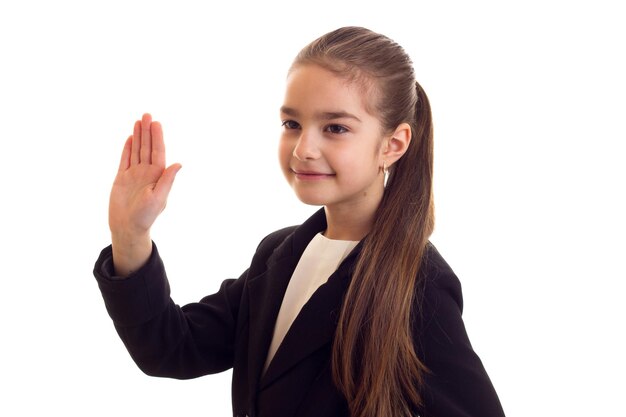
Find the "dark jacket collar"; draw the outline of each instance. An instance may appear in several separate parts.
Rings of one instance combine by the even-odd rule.
[[[327,227],[325,212],[324,207],[317,211],[303,223],[297,227],[293,231],[274,251],[272,255],[268,259],[267,264],[269,268],[287,257],[297,256],[298,260],[310,242],[317,233],[324,231]]]
[[[293,323],[264,375],[262,373],[276,320],[288,283],[301,256],[309,243],[317,233],[325,230],[327,225],[323,207],[289,234],[267,260],[267,271],[248,280],[248,288],[251,317],[250,316],[249,375],[250,392],[255,392],[285,374],[289,369],[324,345],[332,342],[343,297],[348,285],[355,259],[360,250],[362,242],[358,244],[324,285],[317,290],[303,307]]]

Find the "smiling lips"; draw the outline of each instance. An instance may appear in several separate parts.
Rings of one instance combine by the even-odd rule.
[[[292,169],[292,171],[295,175],[297,179],[302,180],[320,180],[329,178],[335,175],[335,174],[324,173],[320,172],[313,171],[299,170]]]

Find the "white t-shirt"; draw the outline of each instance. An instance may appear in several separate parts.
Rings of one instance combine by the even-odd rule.
[[[358,241],[334,240],[328,239],[319,232],[310,242],[303,253],[294,271],[285,293],[275,326],[272,340],[264,368],[266,370],[283,340],[291,325],[304,305],[318,288],[324,284],[341,263],[358,243]]]

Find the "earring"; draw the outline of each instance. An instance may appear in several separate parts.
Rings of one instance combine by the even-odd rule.
[[[388,169],[388,168],[385,161],[383,161],[383,168],[382,166],[384,177],[384,187],[386,187],[388,179],[389,174]]]

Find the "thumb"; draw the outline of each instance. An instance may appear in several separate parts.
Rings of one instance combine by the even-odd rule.
[[[175,178],[178,171],[182,168],[182,164],[177,163],[173,164],[166,169],[165,170],[159,179],[154,189],[155,194],[156,194],[165,201],[172,187]]]

